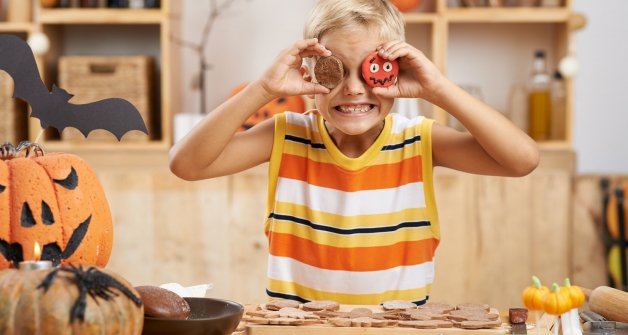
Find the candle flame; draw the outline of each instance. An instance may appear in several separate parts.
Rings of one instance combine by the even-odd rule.
[[[35,242],[34,247],[34,257],[36,261],[39,261],[41,256],[41,248],[38,242]]]

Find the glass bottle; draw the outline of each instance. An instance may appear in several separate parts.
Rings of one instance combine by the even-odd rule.
[[[549,140],[551,135],[551,96],[550,89],[551,79],[547,69],[545,52],[539,49],[535,54],[533,65],[533,70],[528,85],[528,133],[534,140],[541,141]]]
[[[551,135],[552,140],[565,140],[566,138],[565,130],[566,112],[566,91],[564,78],[559,70],[555,71],[551,85],[551,98],[552,102],[551,113],[552,116],[551,123],[552,128]]]

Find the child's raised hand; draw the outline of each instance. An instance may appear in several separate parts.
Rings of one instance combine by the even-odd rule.
[[[386,43],[378,48],[379,55],[385,59],[392,60],[397,60],[399,64],[399,72],[397,84],[386,87],[379,87],[373,88],[373,93],[382,96],[392,98],[401,97],[422,98],[430,101],[434,95],[444,77],[436,67],[422,52],[405,42],[401,41],[392,41]]]
[[[322,85],[307,81],[303,77],[300,71],[303,58],[315,56],[328,56],[332,53],[319,43],[317,38],[312,39],[300,40],[290,47],[282,51],[271,66],[265,71],[260,80],[262,86],[270,96],[276,97],[311,94],[329,93],[329,90]]]

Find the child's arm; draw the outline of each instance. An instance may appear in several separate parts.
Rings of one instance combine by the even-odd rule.
[[[499,112],[469,94],[442,75],[423,53],[404,42],[395,41],[384,44],[379,50],[381,56],[390,60],[398,59],[400,69],[398,84],[385,88],[374,88],[373,93],[389,97],[417,97],[422,98],[440,107],[450,113],[464,125],[469,132],[465,133],[435,123],[432,130],[433,160],[435,166],[443,166],[472,173],[505,176],[523,176],[534,170],[539,162],[539,153],[536,143],[524,132],[517,127]]]
[[[237,129],[245,122],[247,118],[268,102],[277,97],[321,93],[329,93],[328,89],[320,85],[305,81],[300,72],[302,58],[314,56],[327,56],[331,54],[315,39],[301,40],[282,52],[271,66],[262,76],[212,111],[188,134],[173,146],[169,154],[171,171],[180,178],[188,180],[199,180],[231,174],[247,169],[269,160],[272,148],[274,131],[274,119],[268,119],[247,131],[236,134]]]

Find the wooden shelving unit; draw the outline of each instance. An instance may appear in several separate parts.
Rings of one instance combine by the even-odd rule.
[[[0,33],[15,33],[26,39],[35,33],[42,32],[49,37],[51,48],[45,55],[36,57],[44,80],[49,87],[58,81],[57,63],[60,57],[66,55],[66,48],[73,43],[72,37],[77,35],[68,36],[68,31],[85,28],[92,30],[97,29],[102,36],[119,33],[116,29],[125,29],[129,31],[139,30],[148,36],[146,41],[143,34],[139,43],[149,43],[155,46],[157,60],[155,69],[158,80],[155,84],[152,93],[156,97],[153,109],[149,112],[156,121],[152,122],[159,128],[152,130],[159,134],[146,141],[125,141],[124,136],[121,142],[113,141],[69,141],[61,140],[56,132],[48,130],[39,140],[48,151],[79,151],[83,150],[106,151],[115,150],[119,152],[144,150],[153,151],[163,151],[168,149],[172,142],[171,126],[172,122],[171,99],[171,68],[170,23],[171,1],[162,0],[160,9],[143,9],[75,8],[67,9],[57,8],[49,9],[39,8],[39,1],[34,1],[33,16],[32,22],[0,22]],[[108,38],[105,43],[117,52],[111,55],[125,55],[124,48],[134,42],[127,39],[137,38],[137,36],[128,37],[123,34],[120,38],[125,44],[118,46],[114,45],[118,38]],[[42,130],[38,119],[29,118],[26,122],[27,126],[27,139],[33,141],[39,137]],[[137,50],[129,50],[128,56],[139,54]],[[99,51],[81,55],[103,55]]]
[[[103,31],[112,31],[120,27],[130,27],[140,29],[155,29],[156,33],[150,37],[158,46],[160,59],[158,63],[159,81],[159,107],[150,113],[159,119],[159,136],[147,142],[123,141],[119,143],[66,142],[48,132],[43,141],[49,149],[56,150],[92,149],[97,150],[167,150],[172,143],[171,76],[171,55],[170,26],[171,0],[161,0],[161,9],[48,9],[36,8],[33,22],[21,23],[0,22],[0,32],[15,33],[27,37],[36,32],[45,32],[49,37],[53,47],[49,54],[39,59],[41,69],[49,85],[56,81],[56,65],[60,56],[64,55],[63,46],[72,43],[71,37],[66,36],[66,31],[84,26],[89,28],[96,27]],[[498,29],[503,26],[522,25],[520,31],[535,26],[549,27],[547,34],[552,34],[554,41],[552,48],[550,62],[555,63],[568,54],[571,37],[570,22],[574,15],[571,8],[572,0],[566,0],[562,7],[554,8],[498,7],[448,8],[445,0],[425,0],[431,3],[432,12],[406,12],[407,37],[410,42],[418,28],[420,36],[415,38],[426,53],[439,68],[449,76],[452,70],[449,63],[452,57],[450,44],[457,27],[494,27]],[[543,150],[572,149],[572,123],[573,85],[571,80],[566,80],[567,104],[564,126],[565,137],[554,141],[538,143]],[[33,141],[41,132],[38,120],[32,119],[28,121],[28,138]],[[448,123],[447,113],[433,106],[432,115],[438,122]]]
[[[571,22],[575,14],[572,11],[572,0],[565,0],[563,6],[554,8],[540,7],[467,7],[447,8],[447,0],[433,0],[432,6],[426,6],[433,8],[433,12],[413,12],[405,13],[406,23],[406,39],[412,41],[412,28],[419,26],[425,26],[426,34],[430,40],[425,48],[429,51],[425,52],[437,66],[445,73],[450,74],[449,59],[451,57],[449,47],[454,28],[459,25],[468,25],[464,27],[492,27],[499,29],[504,26],[520,25],[522,30],[530,27],[539,26],[547,27],[547,34],[551,34],[554,41],[551,52],[553,56],[549,61],[556,64],[562,58],[568,55],[569,47],[571,43]],[[567,100],[563,126],[565,134],[564,138],[539,143],[539,147],[544,150],[563,150],[572,148],[572,126],[573,82],[567,78],[565,82]],[[447,124],[449,118],[448,114],[436,107],[432,107],[432,116],[440,123]],[[521,66],[529,67],[529,64],[521,64]]]

